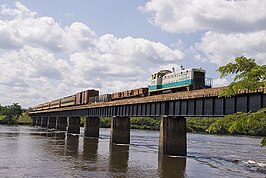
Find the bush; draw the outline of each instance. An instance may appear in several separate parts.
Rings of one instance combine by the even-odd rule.
[[[22,113],[22,114],[18,119],[18,124],[23,124],[30,125],[32,122],[31,117],[29,117],[27,112],[26,112]]]
[[[142,129],[155,130],[159,130],[160,126],[160,118],[156,118],[142,117],[131,117],[130,120],[130,128],[133,129]],[[110,128],[111,126],[111,122],[112,118],[110,117],[103,117],[101,118],[100,119],[100,127],[103,128]]]
[[[3,124],[13,125],[17,125],[18,123],[18,116],[9,117],[5,116],[3,120],[2,119]]]
[[[111,126],[111,119],[113,118],[109,117],[101,117],[100,120],[100,127],[103,128],[110,128]]]
[[[3,124],[5,117],[5,116],[0,115],[0,124]]]
[[[155,130],[159,130],[160,128],[160,118],[155,118],[157,117],[152,118],[148,117],[132,117],[130,120],[131,124],[131,128],[134,129],[142,129]]]
[[[189,132],[206,132],[206,131],[210,126],[213,123],[218,119],[220,118],[202,117],[204,118],[196,118],[190,117],[192,118],[187,118],[187,125],[186,125],[188,133]]]
[[[223,118],[217,120],[206,130],[210,133],[223,134],[240,134],[251,135],[266,136],[266,108],[265,108],[253,113],[245,113],[239,112],[234,114],[228,115]]]

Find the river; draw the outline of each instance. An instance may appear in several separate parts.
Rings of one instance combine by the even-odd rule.
[[[45,129],[26,126],[6,126],[0,125],[0,177],[58,177],[115,177],[149,177],[153,178],[160,177],[171,177],[175,178],[182,177],[224,177],[247,177],[266,178],[266,147],[261,148],[259,144],[261,138],[242,136],[222,136],[188,133],[188,157],[178,157],[158,156],[159,131],[131,130],[131,141],[130,145],[109,145],[110,129],[100,129],[100,138],[83,138],[83,128],[81,128],[81,135],[68,135],[63,132],[49,131]]]

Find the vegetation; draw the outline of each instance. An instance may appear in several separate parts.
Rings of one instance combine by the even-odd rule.
[[[20,115],[17,121],[17,124],[22,125],[30,125],[32,122],[31,117],[28,116],[28,112],[23,112],[21,115],[21,117]]]
[[[198,132],[202,133],[206,132],[209,127],[210,127],[210,125],[217,121],[217,120],[221,118],[215,118],[205,117],[201,118],[195,117],[196,118],[190,117],[192,118],[187,118],[186,125],[188,133],[189,132],[194,132],[198,133]]]
[[[131,117],[130,120],[130,128],[133,129],[142,129],[155,130],[159,130],[160,126],[160,118],[156,118],[142,117]],[[103,128],[110,128],[111,126],[111,118],[109,117],[104,117],[100,118],[100,127]]]
[[[159,130],[160,128],[160,118],[155,118],[157,117],[152,118],[144,117],[134,117],[130,119],[131,127],[133,129],[142,129],[155,130]]]
[[[243,90],[248,90],[252,91],[258,89],[262,87],[266,87],[266,65],[260,66],[256,64],[255,59],[251,58],[247,58],[243,56],[235,58],[235,63],[230,63],[224,66],[219,67],[217,71],[221,73],[220,77],[222,78],[227,76],[231,74],[235,75],[232,83],[219,95],[222,96],[229,97],[235,95],[238,91]],[[259,123],[261,119],[261,114],[266,111],[259,111],[254,114],[249,114],[239,113],[227,117],[228,123],[230,119],[231,116],[231,120],[235,120],[232,126],[228,128],[228,124],[219,127],[223,128],[224,129],[217,129],[223,132],[229,131],[230,132],[240,131],[245,133],[250,132],[254,132],[246,130],[253,128],[255,122],[253,121],[256,119],[250,119],[254,116]],[[218,128],[218,126],[213,125],[208,131],[213,131]],[[266,137],[261,142],[261,146],[266,146]],[[220,121],[220,125],[225,122]],[[245,123],[247,125],[245,128]]]
[[[236,57],[235,62],[236,63],[230,63],[224,66],[218,67],[217,71],[221,73],[219,77],[223,78],[231,74],[234,74],[235,76],[232,83],[228,86],[228,88],[223,91],[220,95],[221,96],[229,97],[235,95],[238,91],[243,90],[248,90],[252,91],[258,89],[262,87],[266,87],[266,65],[264,65],[260,66],[256,64],[255,59],[249,58],[247,58],[243,56],[239,57]]]
[[[84,127],[84,125],[86,117],[80,117],[80,126],[83,127]]]
[[[110,128],[111,126],[111,117],[103,117],[101,118],[100,119],[100,127],[103,128]]]
[[[207,130],[208,132],[218,134],[240,134],[249,135],[266,136],[266,108],[264,108],[254,113],[244,113],[240,112],[233,114],[225,116],[224,118],[218,119],[213,123],[210,126]]]
[[[0,104],[0,123],[3,124],[7,124],[11,125],[19,123],[18,122],[19,117],[22,115],[23,110],[19,104],[17,103],[12,104],[14,105],[6,106],[1,106]]]

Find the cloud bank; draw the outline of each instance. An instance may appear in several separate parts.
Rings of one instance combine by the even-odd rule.
[[[14,8],[4,5],[0,6],[0,64],[1,68],[0,83],[0,89],[1,99],[0,103],[5,104],[10,104],[17,101],[25,107],[29,107],[38,103],[72,94],[78,91],[89,88],[95,88],[101,90],[101,93],[110,92],[143,86],[147,86],[147,80],[151,69],[159,65],[173,63],[184,58],[184,53],[179,49],[174,49],[169,47],[162,43],[152,41],[142,38],[133,38],[129,36],[124,38],[117,37],[112,34],[107,34],[100,36],[86,25],[77,21],[68,26],[62,27],[51,17],[38,16],[38,13],[31,10],[19,2],[17,2]]]
[[[229,62],[232,62],[236,56],[246,55],[248,57],[253,57],[261,64],[265,63],[266,52],[266,1],[254,0],[204,0],[200,1],[196,0],[151,0],[144,5],[146,6],[138,8],[143,12],[151,13],[149,20],[153,25],[158,26],[163,30],[170,33],[185,33],[189,34],[194,33],[203,33],[203,34],[199,42],[192,46],[190,52],[194,53],[195,58],[203,62],[209,61],[217,65],[223,65]]]

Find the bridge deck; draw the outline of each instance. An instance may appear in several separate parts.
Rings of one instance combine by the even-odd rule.
[[[135,98],[129,98],[112,101],[95,103],[84,105],[74,106],[64,107],[53,109],[38,111],[30,112],[30,114],[34,114],[50,112],[67,111],[72,110],[76,110],[90,108],[95,108],[111,106],[127,105],[134,104],[149,103],[166,101],[181,100],[185,100],[199,98],[203,98],[216,97],[227,87],[218,87],[216,88],[204,89],[188,91],[173,93],[165,94],[150,96]],[[265,88],[264,88],[254,91],[247,91],[247,90],[239,92],[238,94],[253,93],[261,92],[265,92]]]

